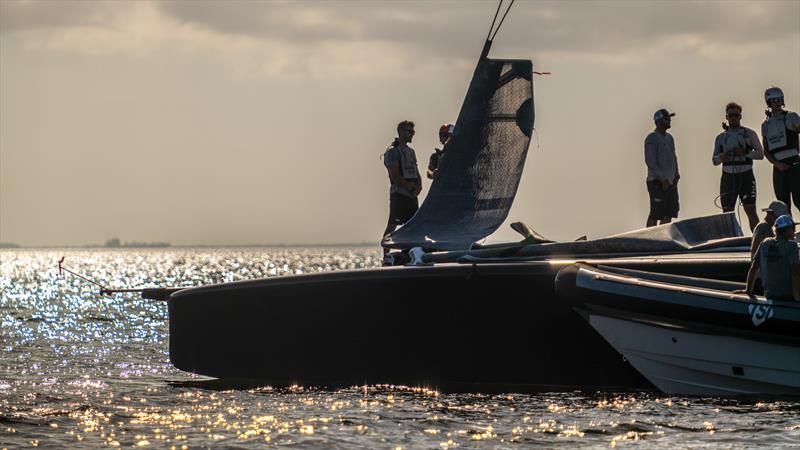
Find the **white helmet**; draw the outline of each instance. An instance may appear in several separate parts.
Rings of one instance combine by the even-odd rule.
[[[769,107],[770,102],[774,100],[778,100],[783,106],[784,102],[784,96],[783,91],[779,88],[774,86],[767,89],[764,94],[765,101]]]

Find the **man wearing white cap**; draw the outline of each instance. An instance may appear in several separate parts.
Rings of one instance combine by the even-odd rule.
[[[795,208],[800,208],[800,141],[798,137],[800,133],[800,116],[796,113],[782,109],[785,105],[783,91],[777,87],[771,87],[765,91],[765,102],[769,108],[766,112],[767,118],[762,125],[762,130],[763,145],[767,159],[773,164],[773,185],[776,198],[791,207],[793,201]]]
[[[664,109],[660,109],[653,115],[656,129],[647,136],[644,143],[645,160],[647,167],[647,187],[650,200],[650,211],[645,225],[649,227],[667,223],[678,216],[679,202],[677,184],[680,177],[675,149],[675,143],[673,138],[667,131],[671,126],[671,117],[676,115]]]
[[[760,272],[765,297],[773,300],[800,301],[800,250],[793,240],[796,224],[789,215],[782,215],[775,220],[775,237],[766,238],[759,246],[748,273],[746,289],[740,292],[751,295],[754,289],[756,276]]]
[[[775,200],[770,203],[768,207],[761,210],[767,213],[766,214],[763,221],[758,224],[753,230],[751,246],[751,257],[754,256],[758,247],[763,240],[769,237],[774,237],[773,227],[777,218],[783,215],[789,215],[789,209],[786,204],[779,200]]]

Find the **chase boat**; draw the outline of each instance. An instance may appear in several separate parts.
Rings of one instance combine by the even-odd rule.
[[[800,396],[800,302],[771,300],[762,297],[731,293],[745,286],[739,283],[597,265],[575,264],[562,269],[556,277],[556,291],[559,297],[576,311],[645,377],[660,390],[669,394],[702,395],[749,395],[760,394]]]

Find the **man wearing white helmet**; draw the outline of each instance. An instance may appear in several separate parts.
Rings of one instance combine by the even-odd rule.
[[[674,140],[667,131],[671,126],[671,117],[676,115],[664,109],[660,109],[653,115],[656,129],[647,136],[644,143],[645,160],[647,168],[647,176],[646,181],[650,202],[650,210],[645,226],[650,227],[671,222],[672,217],[678,217],[679,203],[677,184],[680,178]]]
[[[796,208],[800,208],[800,145],[798,137],[800,130],[800,116],[794,112],[784,110],[784,95],[781,89],[776,87],[771,87],[765,91],[765,101],[769,109],[766,112],[767,118],[762,125],[762,133],[765,156],[773,165],[773,185],[776,198],[787,204],[791,208],[792,200]]]
[[[789,215],[782,215],[775,220],[775,238],[766,238],[759,246],[753,259],[747,278],[747,284],[745,290],[736,292],[744,293],[749,295],[754,292],[756,276],[760,273],[764,289],[764,294],[768,299],[790,301],[800,301],[800,259],[797,243],[793,241],[796,224]]]
[[[724,131],[716,137],[712,158],[714,166],[722,164],[722,174],[720,182],[720,198],[723,212],[730,212],[734,210],[737,199],[740,199],[748,218],[751,231],[758,225],[758,218],[756,210],[756,181],[753,171],[753,160],[763,159],[763,152],[762,145],[755,131],[745,127],[741,126],[742,107],[733,101],[725,106],[727,122],[722,124]]]

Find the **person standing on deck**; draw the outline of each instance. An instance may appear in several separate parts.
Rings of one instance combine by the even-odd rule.
[[[797,243],[793,241],[796,224],[789,215],[782,215],[775,220],[775,238],[766,238],[759,246],[748,273],[746,289],[734,292],[752,295],[755,285],[756,276],[760,273],[764,289],[764,295],[769,299],[777,300],[800,301],[800,252]]]
[[[763,159],[763,148],[756,132],[750,129],[741,126],[741,119],[742,107],[735,102],[727,103],[726,112],[727,124],[723,123],[724,131],[716,137],[712,157],[712,161],[715,166],[722,164],[722,174],[720,184],[720,198],[723,212],[730,212],[734,210],[738,198],[740,199],[748,218],[751,231],[758,225],[758,218],[756,210],[756,181],[753,170],[753,160]]]
[[[387,169],[390,181],[390,211],[388,223],[383,235],[384,239],[390,233],[413,217],[418,208],[418,197],[421,191],[421,178],[418,168],[415,151],[408,144],[412,142],[415,133],[413,121],[405,120],[397,125],[398,138],[386,149],[383,158],[384,164]],[[388,259],[388,249],[383,247],[384,265],[392,265]]]
[[[751,253],[751,257],[754,257],[757,249],[761,242],[768,237],[774,237],[773,227],[777,218],[783,215],[789,215],[789,207],[779,199],[771,202],[767,208],[762,209],[766,214],[763,221],[757,224],[752,232]]]
[[[800,207],[800,145],[798,136],[800,131],[800,116],[796,113],[782,109],[785,105],[783,91],[775,86],[765,90],[765,101],[768,108],[766,112],[767,118],[762,124],[762,130],[763,145],[767,159],[773,164],[773,185],[776,198],[784,202],[791,212],[792,201],[796,209]]]
[[[439,139],[443,149],[435,149],[429,160],[429,163],[426,175],[428,179],[434,179],[438,177],[438,168],[440,160],[444,153],[447,147],[447,145],[453,133],[454,125],[452,124],[443,124],[439,130]]]
[[[645,160],[647,168],[647,187],[650,200],[650,211],[645,226],[650,227],[671,222],[671,219],[678,217],[679,203],[677,184],[680,178],[674,140],[667,131],[671,126],[671,117],[676,115],[660,108],[654,115],[656,129],[647,136],[644,143]]]

